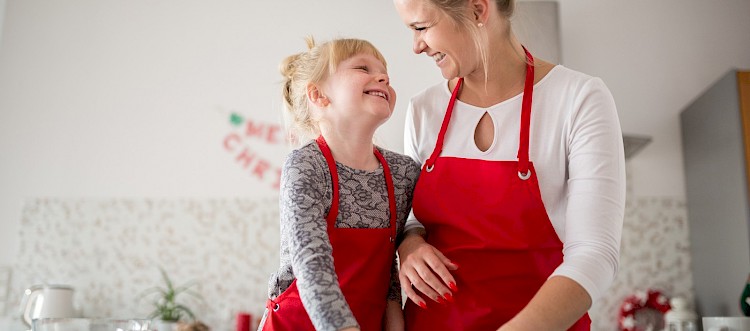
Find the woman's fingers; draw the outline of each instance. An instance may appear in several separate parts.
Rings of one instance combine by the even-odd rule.
[[[441,253],[440,251],[433,247],[433,249],[435,253],[440,259],[443,264],[450,270],[456,270],[458,269],[458,265],[453,262]]]
[[[418,248],[413,250],[409,255],[405,257],[402,263],[400,273],[408,279],[408,283],[402,282],[404,288],[408,287],[409,284],[426,296],[438,303],[442,303],[453,300],[453,295],[450,287],[455,288],[455,281],[447,267],[442,261],[450,261],[429,244],[424,244]],[[418,304],[417,298],[412,299]]]
[[[430,295],[431,298],[435,298],[436,302],[448,301],[452,301],[453,297],[450,287],[452,283],[455,288],[455,281],[446,266],[437,254],[443,255],[433,248],[431,254],[425,254],[424,258],[425,264],[416,269],[423,280],[438,297],[436,298]]]
[[[439,279],[425,263],[421,263],[416,265],[412,272],[407,273],[413,287],[420,291],[423,294],[436,302],[441,302],[442,295],[439,288],[435,287],[440,283]]]
[[[455,280],[448,270],[455,270],[459,267],[431,245],[426,243],[421,236],[407,237],[399,246],[399,255],[401,262],[399,273],[399,278],[405,293],[413,302],[425,308],[424,296],[428,297],[436,302],[441,303],[453,301],[453,291],[457,290]]]
[[[430,259],[430,256],[427,256],[427,263],[440,278],[443,284],[447,285],[452,292],[456,292],[458,289],[455,280],[449,270],[458,270],[458,265],[454,263],[449,259],[442,254],[439,250],[433,248],[434,254],[439,259]]]
[[[422,297],[417,294],[413,287],[409,285],[411,282],[409,278],[403,273],[399,273],[399,278],[402,285],[404,292],[410,300],[422,308],[426,310],[426,303]]]

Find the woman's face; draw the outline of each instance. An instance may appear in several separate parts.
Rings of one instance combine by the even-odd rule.
[[[444,78],[449,79],[466,76],[475,71],[479,63],[474,44],[470,34],[459,28],[452,18],[443,13],[427,0],[394,0],[395,6],[402,20],[414,32],[413,51],[417,54],[424,53],[432,58],[440,69]]]

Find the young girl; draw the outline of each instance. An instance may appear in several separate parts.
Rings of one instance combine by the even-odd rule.
[[[308,38],[308,51],[288,57],[282,64],[281,71],[285,79],[283,94],[295,137],[317,137],[291,153],[283,166],[280,193],[281,239],[280,269],[270,277],[268,306],[260,330],[403,330],[400,291],[395,260],[395,249],[411,207],[411,196],[420,168],[411,158],[374,146],[372,141],[375,130],[390,117],[394,109],[396,94],[390,86],[384,58],[378,50],[367,41],[352,39],[338,39],[317,46]]]

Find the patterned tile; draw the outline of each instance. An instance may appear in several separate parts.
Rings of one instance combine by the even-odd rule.
[[[638,290],[657,289],[668,297],[681,296],[687,299],[690,303],[694,302],[694,292],[690,265],[689,238],[686,206],[683,199],[659,197],[661,198],[637,198],[626,201],[626,205],[621,248],[620,268],[616,279],[607,294],[594,304],[590,312],[592,319],[592,330],[618,330],[617,321],[620,305],[625,298]]]
[[[268,275],[278,267],[278,197],[269,197],[261,200],[227,199],[32,199],[27,202],[22,213],[20,255],[13,270],[9,300],[11,307],[18,307],[23,290],[30,285],[42,283],[64,283],[76,287],[76,300],[86,317],[141,317],[150,313],[150,300],[138,298],[143,291],[161,283],[158,267],[163,267],[177,284],[197,281],[196,289],[205,301],[184,300],[215,331],[232,331],[237,311],[250,311],[256,318],[261,314],[265,300]],[[617,315],[620,304],[624,298],[638,290],[651,288],[660,290],[668,296],[680,295],[692,302],[694,297],[690,269],[687,216],[684,200],[675,198],[636,198],[627,200],[622,242],[620,271],[611,289],[591,308],[592,330],[617,330]]]
[[[150,298],[141,296],[146,289],[162,284],[158,268],[162,266],[177,285],[196,281],[195,290],[201,294],[203,302],[184,296],[184,302],[194,310],[200,319],[217,330],[233,330],[235,313],[246,310],[257,317],[261,314],[265,301],[268,275],[278,266],[278,197],[270,197],[262,200],[246,200],[88,199],[35,199],[27,202],[22,214],[20,255],[15,266],[10,300],[17,306],[24,289],[30,285],[44,283],[59,283],[73,285],[76,290],[76,301],[86,317],[144,317],[151,311]]]

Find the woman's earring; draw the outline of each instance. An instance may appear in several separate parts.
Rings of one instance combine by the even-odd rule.
[[[481,23],[481,22],[476,25],[480,28],[482,28],[484,26],[483,23]]]

